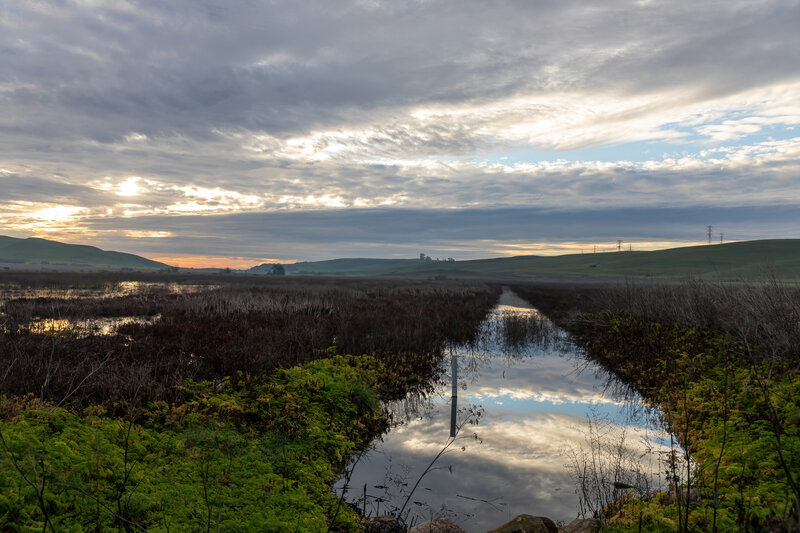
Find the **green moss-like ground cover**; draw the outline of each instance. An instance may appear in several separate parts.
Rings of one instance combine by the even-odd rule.
[[[0,398],[2,443],[0,454],[0,531],[108,531],[112,530],[185,531],[347,531],[360,529],[360,517],[346,505],[340,505],[330,488],[348,457],[385,426],[385,421],[373,389],[380,371],[373,357],[338,356],[279,371],[265,378],[240,376],[217,383],[187,383],[188,401],[175,407],[160,402],[128,419],[109,417],[101,406],[77,413],[30,398]]]
[[[659,531],[793,531],[798,529],[795,486],[800,479],[800,374],[796,364],[784,359],[767,357],[722,334],[673,325],[650,323],[603,314],[597,316],[599,327],[591,335],[590,350],[595,358],[637,389],[650,401],[660,406],[673,433],[690,452],[695,466],[690,483],[695,497],[689,502],[689,516],[664,494],[644,499],[625,499],[616,509],[609,509],[608,528],[613,531]]]

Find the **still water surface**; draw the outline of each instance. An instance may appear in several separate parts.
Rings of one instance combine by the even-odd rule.
[[[3,306],[7,301],[18,299],[53,298],[67,300],[75,300],[99,298],[118,298],[140,294],[176,294],[187,295],[220,288],[222,285],[160,282],[122,281],[108,284],[95,288],[28,288],[11,285],[0,285],[0,328],[6,327],[3,319],[6,315]],[[120,327],[131,323],[144,324],[152,324],[161,319],[161,314],[152,316],[84,317],[56,318],[49,317],[35,319],[25,325],[32,333],[73,336],[106,335],[114,335]]]
[[[522,513],[549,517],[565,524],[578,516],[581,508],[571,466],[582,453],[591,458],[591,438],[616,445],[623,437],[627,456],[636,458],[636,466],[625,465],[624,470],[636,469],[651,489],[659,487],[659,456],[665,452],[668,438],[653,420],[658,414],[640,404],[635,396],[622,397],[606,372],[589,362],[573,339],[508,290],[482,327],[481,339],[476,345],[453,348],[457,363],[457,422],[460,428],[454,441],[425,474],[426,468],[450,441],[452,393],[451,366],[448,362],[434,393],[426,397],[412,396],[386,406],[397,424],[357,460],[347,484],[346,499],[370,515],[401,513],[409,525],[436,517],[449,517],[470,532],[487,531]],[[540,325],[536,335],[514,335],[524,322],[514,318],[526,318]],[[344,479],[335,488],[341,494]],[[631,471],[625,479],[633,479]]]

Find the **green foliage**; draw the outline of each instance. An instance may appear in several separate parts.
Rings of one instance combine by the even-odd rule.
[[[593,356],[661,408],[669,427],[691,454],[697,471],[691,487],[699,493],[699,501],[692,503],[689,519],[689,531],[711,531],[715,507],[717,531],[752,530],[787,527],[794,495],[787,469],[797,481],[800,464],[800,376],[792,364],[754,355],[754,347],[747,347],[726,335],[679,325],[657,324],[602,313],[594,317],[607,333],[594,334],[588,345]],[[641,516],[643,531],[678,530],[678,513],[674,504],[665,505],[662,497],[646,501],[631,500],[609,521],[613,531],[637,531]]]
[[[346,504],[340,507],[330,488],[348,457],[386,424],[372,389],[379,369],[373,357],[337,356],[298,367],[280,370],[267,377],[236,376],[217,382],[189,382],[183,387],[188,399],[181,406],[158,402],[134,416],[134,421],[108,417],[102,407],[88,409],[79,414],[33,401],[5,397],[1,400],[3,449],[0,458],[0,528],[4,531],[41,531],[47,515],[57,531],[151,530],[292,531],[326,531],[335,514],[335,530],[359,530],[360,518]]]

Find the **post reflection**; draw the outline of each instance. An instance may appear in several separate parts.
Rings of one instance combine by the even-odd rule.
[[[455,439],[456,435],[457,402],[458,378],[458,356],[456,352],[451,355],[451,373],[452,385],[451,404],[450,427],[450,437]]]
[[[437,517],[448,517],[469,531],[487,531],[522,513],[547,516],[556,521],[569,522],[580,513],[579,499],[569,466],[581,457],[593,428],[602,428],[606,438],[617,439],[622,431],[625,449],[645,460],[639,467],[648,482],[658,483],[658,453],[662,451],[664,435],[652,422],[653,414],[636,402],[636,396],[623,397],[610,385],[609,375],[586,360],[567,334],[511,293],[505,293],[474,344],[457,348],[452,355],[449,375],[441,376],[435,394],[425,397],[410,397],[387,406],[397,424],[358,462],[351,476],[350,487],[367,487],[365,502],[363,489],[347,493],[347,498],[371,515],[396,512],[401,509],[408,525]],[[452,389],[447,399],[447,384]]]

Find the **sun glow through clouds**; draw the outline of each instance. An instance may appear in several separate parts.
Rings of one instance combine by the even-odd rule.
[[[137,196],[140,192],[141,188],[137,183],[142,179],[138,177],[132,177],[125,180],[117,185],[118,190],[117,193],[120,196],[130,197],[131,196]]]
[[[167,11],[157,4],[101,1],[82,2],[70,9],[48,0],[15,4],[12,18],[0,18],[0,31],[8,45],[0,63],[0,175],[0,215],[8,232],[68,235],[82,243],[117,245],[90,239],[125,231],[131,249],[162,246],[162,253],[197,254],[216,237],[229,248],[214,254],[256,257],[299,245],[311,260],[340,255],[406,256],[417,247],[447,251],[457,258],[532,253],[580,253],[585,244],[623,238],[644,249],[698,242],[706,225],[726,226],[731,239],[798,237],[796,224],[772,221],[774,210],[800,206],[800,65],[797,61],[796,3],[773,0],[712,4],[678,1],[621,3],[473,4],[458,10],[444,2],[401,4],[344,0],[340,10],[316,10],[305,2],[242,4]],[[558,234],[509,214],[518,209],[572,211],[575,223]],[[672,234],[663,234],[662,208],[691,215],[693,230],[671,221]],[[625,235],[607,221],[631,208],[638,210]],[[488,211],[497,222],[489,232],[467,226],[467,212],[480,219]],[[96,20],[124,22],[124,31],[110,33]],[[718,213],[749,212],[749,222]],[[279,237],[281,227],[292,229],[292,239]],[[253,226],[258,217],[270,219],[270,225]],[[598,210],[609,211],[606,218],[586,214]],[[352,223],[371,212],[368,224]]]

